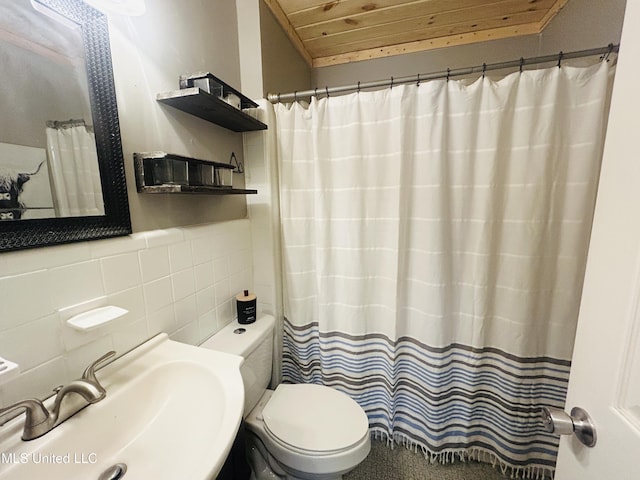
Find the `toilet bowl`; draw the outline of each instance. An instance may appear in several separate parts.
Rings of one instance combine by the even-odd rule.
[[[312,384],[280,384],[273,390],[267,389],[271,374],[271,359],[275,319],[269,315],[260,317],[254,324],[244,325],[234,322],[221,330],[200,346],[239,355],[245,358],[241,371],[245,388],[245,401],[244,418],[247,434],[248,454],[254,477],[258,480],[278,478],[312,480],[330,480],[339,479],[365,459],[371,447],[367,416],[361,407],[352,399],[345,394],[329,387]]]

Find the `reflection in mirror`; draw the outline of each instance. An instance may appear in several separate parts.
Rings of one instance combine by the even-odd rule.
[[[0,62],[3,78],[0,90],[0,251],[6,251],[119,236],[131,233],[131,228],[107,22],[105,15],[80,0],[0,0]]]
[[[46,7],[37,0],[0,0],[0,63],[5,81],[0,86],[0,198],[0,221],[42,218],[105,215],[104,206],[92,117],[83,38],[82,26]]]

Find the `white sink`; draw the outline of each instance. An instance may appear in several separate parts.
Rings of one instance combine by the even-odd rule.
[[[106,469],[120,463],[127,467],[123,480],[143,480],[184,479],[197,480],[214,479],[219,472],[232,445],[240,423],[244,402],[244,391],[240,373],[241,357],[178,343],[161,334],[97,372],[97,377],[108,393],[105,399],[84,409],[42,437],[26,442],[21,440],[23,415],[0,428],[0,480],[34,479],[97,480]]]

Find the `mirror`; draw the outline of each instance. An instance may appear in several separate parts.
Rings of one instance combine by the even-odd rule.
[[[4,85],[0,86],[0,250],[10,250],[131,234],[128,203],[106,16],[79,0],[0,0],[0,62],[3,66]]]

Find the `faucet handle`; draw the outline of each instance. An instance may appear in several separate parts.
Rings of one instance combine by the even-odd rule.
[[[29,440],[35,438],[43,433],[41,430],[47,426],[50,419],[49,412],[41,401],[37,399],[27,399],[15,403],[7,407],[0,409],[0,415],[8,414],[22,408],[25,408],[25,417],[24,429],[22,438],[25,440]]]
[[[82,379],[86,380],[90,380],[98,385],[100,385],[95,375],[95,371],[98,366],[114,356],[115,356],[116,352],[114,351],[109,351],[93,362],[86,368],[82,375]]]

